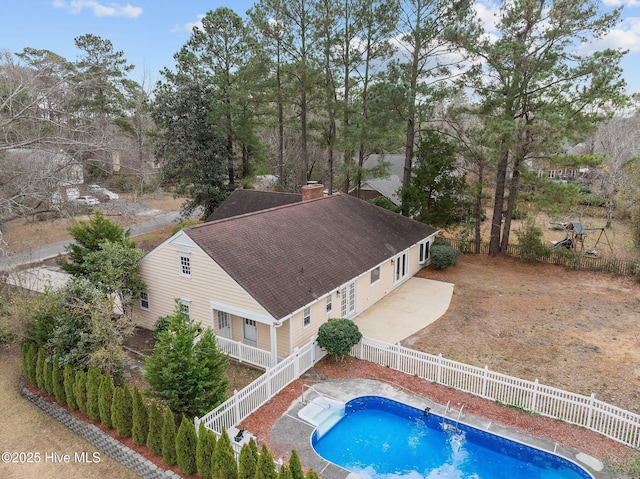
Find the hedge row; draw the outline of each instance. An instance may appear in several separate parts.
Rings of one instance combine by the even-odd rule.
[[[131,437],[135,445],[146,445],[153,454],[162,456],[168,467],[177,464],[181,472],[186,475],[196,473],[203,479],[317,479],[318,475],[311,469],[305,476],[296,451],[292,451],[289,465],[283,465],[277,473],[272,456],[264,444],[259,454],[257,446],[253,439],[242,447],[238,462],[226,430],[219,438],[202,424],[197,432],[193,422],[183,416],[178,425],[171,410],[152,403],[147,406],[136,386],[132,392],[126,383],[122,387],[114,385],[113,378],[92,367],[88,371],[80,370],[75,371],[70,365],[60,368],[57,356],[51,359],[43,348],[37,349],[36,344],[30,341],[23,341],[21,348],[22,361],[25,377],[45,393],[54,397],[58,403],[65,404],[72,410],[79,410],[95,421],[100,421],[105,428],[114,429],[121,438]]]

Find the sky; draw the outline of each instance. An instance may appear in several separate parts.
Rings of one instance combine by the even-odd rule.
[[[207,11],[223,6],[229,7],[244,17],[247,10],[255,3],[251,0],[129,0],[117,0],[113,2],[109,0],[9,0],[3,7],[0,16],[0,49],[14,53],[22,51],[26,47],[51,50],[71,61],[76,60],[79,53],[74,43],[74,38],[90,33],[111,41],[115,51],[124,51],[124,58],[136,67],[129,76],[149,88],[160,78],[158,72],[164,67],[174,67],[173,55],[187,42],[192,28]],[[627,84],[627,93],[640,93],[640,0],[600,0],[604,9],[622,6],[622,23],[598,44],[602,47],[617,47],[630,50],[621,64]],[[490,0],[476,0],[476,10],[487,26],[492,24],[493,13],[497,10],[497,2]]]

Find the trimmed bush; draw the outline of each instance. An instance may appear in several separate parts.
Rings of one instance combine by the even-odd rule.
[[[71,364],[67,364],[63,371],[63,379],[65,391],[65,395],[68,407],[72,410],[79,409],[75,398],[75,379],[76,373],[74,369]]]
[[[282,465],[279,472],[278,473],[278,479],[292,479],[292,475],[290,470],[288,466],[284,465]]]
[[[246,443],[242,446],[239,458],[239,479],[254,479],[256,474],[258,457],[257,451],[257,447],[252,437],[249,443]]]
[[[38,350],[37,346],[35,342],[29,341],[29,347],[27,355],[27,367],[25,370],[25,375],[29,381],[34,385],[36,381],[36,373]]]
[[[223,429],[222,433],[215,446],[214,452],[211,458],[212,479],[238,479],[238,467],[228,433]]]
[[[162,445],[162,454],[164,462],[168,465],[173,465],[177,462],[176,451],[176,429],[174,416],[170,409],[167,409],[164,418],[161,435]]]
[[[296,450],[292,450],[289,462],[289,466],[291,473],[292,479],[304,479],[304,473],[302,469],[302,465],[299,457]]]
[[[143,445],[146,443],[149,427],[148,411],[141,394],[137,387],[134,387],[133,398],[133,415],[132,436],[134,444],[139,445]]]
[[[457,255],[456,251],[450,246],[437,244],[439,245],[434,244],[430,249],[431,257],[431,263],[439,269],[445,269],[455,264]]]
[[[46,353],[43,348],[39,348],[38,350],[36,362],[36,370],[35,383],[38,388],[42,391],[44,391],[44,368]]]
[[[201,479],[211,479],[211,458],[213,454],[217,440],[214,432],[205,427],[203,423],[200,423],[198,431],[196,450],[196,470]],[[253,476],[247,476],[246,479],[253,479],[255,475],[255,468]],[[242,452],[239,458],[242,459]]]
[[[57,355],[54,359],[52,367],[52,374],[53,392],[57,402],[61,404],[66,404],[66,397],[64,385],[64,377],[62,368],[60,368],[59,363],[59,359]]]
[[[77,404],[80,411],[86,414],[86,379],[87,381],[86,373],[82,370],[77,370],[75,378],[75,399]]]
[[[113,378],[109,375],[104,375],[99,388],[99,412],[100,420],[104,427],[110,429],[113,427],[112,416],[112,408],[114,392]]]
[[[126,383],[122,389],[121,409],[120,428],[116,430],[121,437],[129,437],[132,435],[133,417],[133,400],[130,389]]]
[[[320,478],[316,472],[312,469],[310,469],[307,474],[305,479],[320,479]]]
[[[46,394],[53,395],[53,376],[52,378],[53,370],[53,365],[50,357],[44,360],[43,371],[43,381],[44,391]]]
[[[194,424],[183,415],[176,437],[176,455],[178,467],[183,474],[190,475],[196,471],[196,456],[197,438]]]
[[[151,403],[148,411],[149,415],[149,426],[146,441],[147,446],[152,453],[159,456],[162,452],[162,431],[164,420],[162,414],[155,403]]]
[[[100,420],[99,397],[99,391],[103,375],[96,367],[90,367],[87,375],[86,392],[87,390],[86,401],[86,413],[88,417],[94,421]]]
[[[264,444],[263,445],[259,457],[257,465],[257,469],[255,479],[277,479],[277,474],[272,456]]]
[[[320,326],[318,333],[317,342],[320,347],[326,350],[328,354],[334,356],[337,360],[341,360],[350,353],[352,347],[358,343],[362,337],[362,333],[359,330],[358,326],[351,320],[344,318],[331,318]]]

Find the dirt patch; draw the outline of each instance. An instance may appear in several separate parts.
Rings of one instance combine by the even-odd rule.
[[[595,398],[640,414],[640,285],[634,279],[595,272],[574,271],[551,265],[529,265],[512,258],[491,258],[485,255],[466,255],[458,258],[458,265],[442,271],[430,267],[420,271],[419,276],[453,283],[455,287],[451,304],[445,315],[419,333],[403,341],[406,346],[480,367],[488,366],[492,370],[528,380],[538,379],[541,383],[586,395],[595,394]]]

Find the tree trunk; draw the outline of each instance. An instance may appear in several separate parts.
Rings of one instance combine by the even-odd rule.
[[[481,232],[482,210],[482,198],[484,175],[484,163],[481,158],[478,164],[478,185],[476,189],[475,202],[475,209],[474,213],[475,217],[474,232],[474,245],[476,254],[480,254],[481,242]]]
[[[506,176],[509,154],[510,153],[503,140],[503,145],[505,149],[497,166],[494,204],[490,234],[489,256],[499,255],[501,251],[502,210],[504,205],[504,197],[506,181]]]
[[[513,214],[516,208],[518,195],[520,187],[521,166],[522,160],[521,155],[518,155],[514,162],[513,173],[509,189],[509,196],[502,231],[502,236],[500,246],[500,252],[506,254],[509,242],[511,222],[512,222]]]

